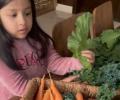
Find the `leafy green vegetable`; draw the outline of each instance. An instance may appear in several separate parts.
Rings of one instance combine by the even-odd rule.
[[[91,71],[87,69],[83,69],[84,71],[81,70],[80,73],[81,77],[80,75],[80,80],[84,82],[88,82],[88,84],[99,86],[99,89],[97,95],[97,100],[112,100],[112,99],[116,94],[115,90],[119,88],[120,88],[120,63],[113,63],[105,65],[98,69],[97,70],[93,68]]]
[[[96,76],[98,76],[96,80],[93,80],[97,82],[96,83],[101,85],[102,84],[108,84],[109,87],[116,89],[119,87],[117,83],[119,83],[120,81],[120,63],[113,63],[105,65],[100,68],[99,69],[99,75]]]
[[[112,30],[107,30],[103,32],[101,36],[101,40],[103,44],[106,43],[108,48],[112,48],[117,41],[120,36],[120,30],[114,30],[110,29]]]
[[[107,30],[100,34],[102,35],[100,36],[95,39],[94,40],[94,41],[96,44],[94,51],[96,56],[95,66],[100,67],[104,65],[108,64],[112,62],[120,62],[120,52],[119,54],[120,46],[120,29],[116,29],[112,30]]]
[[[79,59],[83,65],[84,66],[82,70],[74,72],[74,74],[79,74],[80,76],[80,81],[84,82],[88,82],[88,84],[93,85],[100,86],[99,91],[97,95],[97,100],[111,100],[112,97],[116,95],[115,92],[116,89],[120,88],[120,52],[119,54],[120,48],[120,29],[111,29],[103,31],[100,36],[96,37],[92,39],[89,38],[88,35],[90,28],[91,18],[92,18],[90,13],[86,12],[88,13],[85,13],[77,19],[76,23],[76,27],[74,33],[73,31],[70,37],[69,35],[68,42],[68,46],[69,50],[73,53],[73,56]],[[94,51],[95,53],[95,60],[94,67],[91,67],[90,62],[89,64],[86,58],[81,56],[80,52],[86,49],[90,49]]]
[[[75,26],[75,31],[72,32],[71,36],[68,37],[68,48],[73,54],[73,56],[79,59],[80,59],[81,63],[82,61],[83,66],[87,68],[91,68],[91,64],[89,63],[85,57],[81,56],[80,52],[83,50],[89,49],[92,45],[92,39],[91,41],[88,37],[88,34],[90,30],[90,26],[92,17],[91,13],[87,12],[88,13],[85,13],[77,18],[75,25],[76,27]]]
[[[68,93],[63,94],[63,99],[66,100],[75,100],[75,95],[74,97],[73,93],[70,92]]]
[[[90,72],[92,71],[87,69],[82,69],[80,72],[80,79],[82,82],[86,82],[86,79],[88,83],[91,84],[91,83],[94,79],[94,74]]]
[[[95,100],[112,100],[112,99],[116,94],[114,89],[110,89],[106,83],[105,85],[103,85],[99,87],[99,91],[96,97],[97,99]]]

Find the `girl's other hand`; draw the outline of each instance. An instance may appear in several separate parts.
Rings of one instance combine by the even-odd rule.
[[[73,76],[69,76],[63,79],[62,80],[62,81],[67,82],[71,82],[77,79],[78,77],[79,79],[79,75],[71,75]]]
[[[88,50],[83,50],[81,53],[82,56],[86,57],[91,64],[93,64],[95,61],[95,55],[92,51]]]

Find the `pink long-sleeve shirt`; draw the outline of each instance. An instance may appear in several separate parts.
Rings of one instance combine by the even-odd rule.
[[[60,75],[63,75],[68,72],[75,70],[80,70],[82,66],[78,60],[74,58],[70,57],[62,57],[56,52],[52,46],[49,47],[49,49],[48,56],[44,59],[40,59],[37,54],[39,52],[37,51],[36,51],[28,44],[26,40],[15,40],[13,51],[13,55],[16,62],[20,64],[24,70],[18,71],[16,71],[10,68],[1,60],[0,61],[0,100],[8,100],[13,96],[22,96],[25,88],[27,84],[28,80],[32,79],[34,77],[42,77],[46,72],[47,74],[47,69],[51,71],[50,72]],[[45,61],[48,61],[48,65],[46,65],[47,62]],[[37,44],[36,42],[35,44]]]

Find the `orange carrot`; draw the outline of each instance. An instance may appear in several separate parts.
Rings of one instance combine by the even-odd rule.
[[[52,91],[53,95],[55,98],[55,100],[63,100],[63,98],[61,94],[57,88],[56,87],[52,79],[51,81],[51,86],[50,87]]]
[[[63,100],[63,98],[61,94],[57,88],[56,88],[55,84],[52,79],[49,71],[48,71],[51,83],[50,86],[50,88],[53,94],[55,100]]]
[[[44,79],[45,75],[44,75],[40,82],[40,86],[38,92],[36,96],[36,100],[42,100],[43,98],[44,90],[45,84],[45,80]]]
[[[43,99],[38,99],[41,100],[50,100],[50,90],[48,90],[50,89],[46,90],[45,95],[44,93]]]
[[[49,89],[50,91],[50,100],[54,100],[54,97],[52,93],[51,89]]]
[[[83,95],[79,92],[77,92],[75,98],[76,96],[76,100],[84,100],[83,97]]]

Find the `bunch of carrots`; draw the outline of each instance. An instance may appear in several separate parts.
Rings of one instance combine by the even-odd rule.
[[[54,82],[51,78],[50,76],[50,87],[46,90],[44,90],[45,86],[45,74],[42,79],[41,77],[40,85],[37,93],[36,96],[35,100],[63,100],[62,94],[60,93],[56,86]],[[76,100],[84,100],[82,94],[79,92],[77,92],[75,96],[76,98]]]

